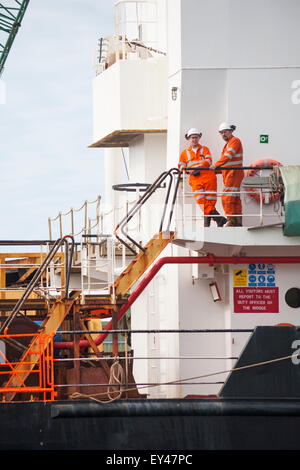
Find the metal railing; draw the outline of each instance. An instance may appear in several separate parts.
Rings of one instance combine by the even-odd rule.
[[[120,0],[115,3],[115,34],[102,38],[98,42],[98,48],[94,62],[94,66],[98,75],[119,60],[144,59],[150,58],[156,55],[161,55],[166,56],[166,52],[162,51],[158,49],[157,30],[157,8],[156,1],[148,0]]]
[[[128,398],[127,393],[136,390],[140,393],[151,393],[152,389],[157,397],[162,394],[168,396],[167,389],[177,387],[177,392],[171,391],[173,398],[175,393],[180,397],[185,396],[185,389],[189,387],[201,396],[203,388],[211,391],[203,393],[217,393],[238,359],[238,355],[232,355],[220,352],[212,354],[210,350],[202,354],[198,352],[192,355],[167,353],[163,351],[159,354],[154,356],[149,354],[133,355],[134,345],[128,343],[128,338],[136,336],[155,337],[158,342],[157,336],[170,337],[177,337],[178,341],[183,335],[192,336],[196,335],[202,337],[201,345],[205,341],[213,344],[215,339],[219,343],[221,334],[224,342],[223,351],[226,351],[226,343],[231,344],[231,335],[235,335],[240,338],[240,342],[245,342],[254,329],[250,328],[228,329],[224,328],[214,329],[190,329],[112,329],[106,331],[111,335],[122,337],[125,344],[124,351],[117,356],[109,352],[97,357],[93,352],[71,357],[59,357],[55,359],[55,366],[59,368],[71,363],[84,363],[88,361],[96,367],[100,367],[103,362],[113,363],[120,362],[124,372],[123,381],[112,383],[102,376],[98,382],[79,381],[75,383],[56,383],[56,389],[59,393],[68,388],[75,388],[81,392],[75,396],[71,395],[67,398],[89,398],[86,390],[91,387],[98,390],[90,397],[99,401],[107,399],[109,394],[112,395],[110,388],[115,388],[116,392],[121,389],[122,394],[117,397]],[[144,363],[154,362],[158,364],[176,364],[175,371],[171,380],[165,380],[165,373],[158,367],[160,380],[154,380],[158,377],[147,372],[147,382],[140,380],[147,368]],[[188,362],[195,373],[190,377],[181,374]],[[137,380],[133,381],[129,373],[135,361],[139,364],[135,367],[140,371],[133,374]],[[83,331],[77,330],[67,330],[60,333],[64,334],[81,335]],[[86,333],[93,334],[101,333],[103,331],[87,330]],[[196,349],[199,343],[194,342]],[[202,336],[207,336],[206,341]],[[180,366],[181,361],[185,362]]]
[[[244,184],[246,177],[242,182],[239,190],[225,191],[221,189],[217,189],[217,191],[211,191],[211,194],[216,196],[218,202],[223,196],[238,195],[242,200],[246,204],[255,198],[258,203],[258,212],[244,212],[231,215],[234,217],[244,216],[252,220],[257,219],[261,227],[266,225],[264,219],[278,217],[278,222],[271,225],[282,225],[283,221],[283,215],[284,209],[282,203],[282,190],[275,189],[266,182],[267,178],[261,180],[265,183],[259,186],[256,182]],[[197,209],[197,205],[195,199],[195,194],[188,182],[191,171],[199,170],[202,171],[212,171],[211,168],[195,167],[189,170],[184,168],[181,184],[178,193],[176,212],[176,227],[186,227],[192,224],[200,223],[200,227],[204,225],[204,219],[210,217]],[[258,170],[261,178],[263,170],[273,170],[275,167],[257,167],[246,166],[242,167],[226,167],[226,170],[240,171],[249,170]],[[276,194],[276,204],[271,206],[267,201],[272,202],[271,196]],[[224,211],[220,208],[220,215],[215,217],[224,217]],[[217,174],[221,172],[222,168],[214,170]],[[272,207],[272,211],[268,208]]]
[[[92,201],[86,201],[77,209],[72,208],[65,212],[59,212],[57,216],[48,218],[48,222],[49,238],[52,242],[58,237],[62,238],[65,233],[69,233],[80,246],[82,236],[86,236],[96,234],[100,236],[103,234],[113,233],[118,221],[127,216],[131,206],[137,203],[140,197],[140,193],[150,186],[150,184],[128,184],[124,185],[114,185],[113,190],[127,192],[118,205],[113,206],[106,209],[100,210],[101,196]],[[140,211],[138,219],[134,224],[127,225],[126,230],[131,231],[142,231],[142,214]],[[128,193],[135,193],[131,199],[128,198]]]
[[[96,75],[100,75],[102,73],[116,62],[120,60],[134,60],[138,59],[140,60],[150,58],[155,54],[166,56],[166,53],[153,47],[157,43],[147,41],[147,45],[139,40],[128,40],[125,35],[117,36],[109,36],[111,37],[101,38],[98,41],[98,48],[95,53],[94,63],[94,67],[96,71]]]
[[[61,234],[63,230],[62,218],[64,217],[68,220],[73,236],[81,235],[81,240],[78,244],[81,248],[81,266],[78,262],[76,267],[81,267],[81,288],[84,296],[94,294],[105,294],[113,286],[115,277],[123,271],[128,263],[127,257],[130,253],[136,255],[137,251],[145,251],[142,238],[147,242],[156,231],[169,233],[171,227],[179,236],[183,229],[183,238],[189,236],[189,227],[193,224],[196,239],[200,240],[205,216],[196,203],[193,192],[187,181],[188,172],[181,173],[177,168],[172,168],[158,176],[152,184],[131,183],[116,185],[112,189],[126,193],[123,203],[118,207],[114,207],[108,211],[100,211],[100,196],[93,201],[87,201],[78,209],[59,214],[55,219],[49,219],[49,235],[52,236],[52,229],[51,222],[55,221],[59,223],[59,227]],[[264,226],[264,217],[282,216],[280,212],[264,212],[264,206],[262,202],[264,192],[271,190],[260,189],[260,199],[259,210],[255,213],[243,214],[249,217],[258,217],[262,226]],[[145,223],[149,221],[149,213],[161,214],[161,218],[156,227],[151,221],[151,234],[144,235]],[[148,207],[147,203],[158,189],[165,189],[165,195],[161,195],[159,205]],[[74,218],[75,213],[83,213],[83,224],[78,232],[74,234],[75,223]],[[96,204],[96,218],[88,217],[88,206]],[[243,186],[237,193],[242,197],[246,195],[250,197],[252,189],[243,190]],[[215,193],[218,198],[227,193],[219,189]],[[271,169],[272,167],[256,168],[261,171]],[[131,201],[128,200],[128,193],[132,193]],[[96,233],[92,234],[92,228],[96,228]],[[254,167],[244,167],[241,169],[245,170]],[[114,237],[108,234],[112,233],[114,228]],[[118,257],[118,263],[116,263],[116,253]],[[120,221],[116,227],[116,221]]]
[[[180,172],[177,168],[173,168],[162,173],[147,189],[116,227],[114,233],[115,237],[136,255],[136,251],[132,249],[131,243],[140,251],[145,251],[144,247],[134,239],[126,232],[126,228],[134,216],[139,213],[144,205],[159,188],[166,187],[166,194],[162,209],[162,214],[158,230],[160,232],[164,231],[169,232],[173,216],[180,180]],[[123,239],[116,233],[120,230],[124,238]],[[155,233],[155,229],[153,226],[153,233]],[[168,210],[169,210],[169,214],[167,215]],[[166,219],[167,219],[167,223],[165,224]],[[162,186],[165,184],[166,182],[166,186]]]
[[[34,273],[28,284],[14,306],[9,315],[2,324],[0,328],[0,333],[5,332],[22,309],[25,303],[37,287],[39,282],[44,275],[48,280],[48,271],[58,252],[64,244],[65,249],[64,254],[60,254],[59,257],[64,257],[64,269],[61,268],[64,275],[64,286],[61,285],[61,298],[66,299],[69,297],[69,286],[71,269],[74,249],[74,239],[70,236],[66,236],[59,239],[52,243],[47,255],[42,256],[42,260],[41,263],[30,267]],[[41,290],[49,293],[49,285],[47,280],[46,286],[40,286]],[[4,267],[2,264],[2,279],[4,275],[8,265],[4,263]],[[18,243],[18,242],[1,242],[1,245],[5,244],[13,245]],[[38,242],[30,241],[26,245],[36,244]],[[49,247],[50,246],[49,242],[44,241],[43,243]],[[68,239],[71,239],[71,248],[70,250]],[[14,257],[17,258],[18,254],[14,252]],[[5,254],[2,254],[2,259],[5,259]],[[4,287],[2,291],[7,291],[6,287]],[[27,242],[19,242],[23,245]],[[19,267],[23,264],[15,264]]]
[[[126,196],[120,205],[112,207],[107,210],[100,210],[101,198],[100,194],[94,201],[86,201],[77,209],[72,208],[65,212],[59,212],[57,216],[52,218],[48,217],[49,238],[52,242],[54,235],[61,238],[64,233],[68,233],[75,238],[95,232],[99,235],[113,232],[118,223],[119,228],[124,224],[126,232],[142,232],[143,225],[143,217],[141,208],[136,206],[143,205],[143,201],[148,199],[149,194],[153,194],[153,186],[155,185],[157,189],[166,187],[166,175],[171,173],[173,177],[180,171],[174,168],[161,174],[153,184],[139,183],[133,183],[121,184],[113,186],[113,190],[126,192]],[[177,215],[177,225],[186,225],[191,218],[185,210],[193,204],[195,210],[197,207],[191,188],[188,183],[188,178],[189,174],[186,170],[182,175],[181,185],[177,189],[177,203],[176,207]],[[258,217],[261,225],[264,225],[264,219],[276,215],[282,217],[282,205],[278,204],[272,213],[266,211],[267,205],[263,204],[264,196],[272,193],[271,189],[250,187],[243,189],[243,184],[240,191],[232,191],[232,195],[237,193],[243,198],[248,197],[250,201],[252,190],[255,195],[259,194],[259,208],[258,212],[252,213],[245,213],[242,215],[252,218]],[[203,215],[199,210],[193,218],[203,222]],[[222,195],[229,195],[219,188],[216,193],[219,200]],[[272,170],[274,167],[254,167],[259,171]],[[141,250],[141,244],[136,245],[131,241],[130,251],[135,246]],[[135,197],[128,200],[128,193],[135,193]],[[244,166],[242,170],[253,170],[253,167]],[[137,214],[138,218],[133,225],[133,215]],[[211,170],[207,168],[198,168],[202,171]],[[131,225],[125,222],[126,218],[130,221]],[[129,242],[131,237],[124,236]],[[58,227],[53,227],[55,222]],[[232,170],[238,169],[232,166]],[[90,212],[94,206],[94,212]],[[178,201],[181,207],[179,210]],[[242,214],[235,214],[238,216]]]
[[[71,208],[66,212],[59,212],[57,216],[48,218],[49,239],[53,241],[53,222],[58,222],[58,232],[56,235],[62,239],[64,233],[68,233],[74,238],[80,235],[91,233],[91,230],[96,229],[99,234],[103,229],[103,219],[105,214],[100,211],[101,196],[99,194],[96,199],[92,201],[85,200],[83,204],[78,209]],[[89,208],[95,205],[95,217],[90,217]],[[79,218],[81,216],[83,220],[79,221],[79,227],[77,227]]]
[[[158,395],[162,393],[167,397],[169,388],[177,387],[177,394],[182,397],[185,393],[185,387],[192,387],[198,394],[202,395],[201,387],[209,387],[210,393],[218,391],[233,368],[238,356],[219,354],[203,354],[185,355],[163,354],[155,356],[147,355],[135,356],[128,341],[129,336],[140,335],[152,336],[161,335],[217,335],[240,334],[249,336],[254,330],[250,329],[200,329],[128,329],[108,330],[106,333],[122,335],[124,346],[124,352],[116,356],[109,353],[96,355],[92,352],[81,352],[79,356],[55,356],[55,337],[41,333],[0,335],[0,393],[5,403],[6,394],[14,393],[29,394],[21,400],[33,400],[52,401],[60,398],[65,388],[70,390],[75,388],[82,392],[75,396],[69,392],[67,399],[74,398],[92,398],[101,401],[109,398],[108,402],[121,398],[126,399],[131,391],[151,393],[151,390],[157,390],[154,394]],[[164,374],[161,373],[162,380],[154,380],[150,373],[147,381],[132,381],[133,361],[140,363],[144,361],[156,361],[164,364],[168,361],[177,362],[176,375],[170,380],[164,380]],[[90,368],[93,382],[85,380],[75,381],[71,379],[64,381],[65,376],[57,373],[61,367],[67,367],[71,363],[75,364],[81,363]],[[108,363],[110,367],[117,362],[123,371],[121,381],[112,382],[107,375],[107,381],[102,375],[99,380],[95,379],[95,368],[102,370],[102,362]],[[10,352],[1,346],[2,340],[6,345],[11,340],[23,341],[30,341],[30,346],[20,359],[13,359],[9,356]],[[179,365],[180,361],[191,361],[196,375],[189,377],[181,375]],[[60,331],[60,335],[68,335],[97,334],[103,330],[64,330]],[[85,395],[85,390],[92,387],[98,391],[94,395]],[[29,371],[32,379],[28,384],[23,378]],[[144,369],[143,365],[140,370]]]
[[[89,295],[108,295],[111,293],[114,300],[114,283],[116,274],[115,241],[111,235],[94,235],[90,234],[82,236],[81,245],[81,302],[85,303],[85,297]]]
[[[0,393],[4,402],[9,394],[21,393],[23,396],[22,400],[26,400],[24,394],[29,394],[27,401],[30,401],[34,396],[44,401],[53,401],[56,395],[54,379],[54,360],[53,335],[38,333],[31,333],[29,334],[20,334],[0,335],[0,342],[6,346],[12,342],[16,342],[20,343],[21,341],[30,342],[30,345],[20,359],[10,358],[10,351],[5,348],[0,349]],[[29,373],[30,379],[29,384],[24,382]]]

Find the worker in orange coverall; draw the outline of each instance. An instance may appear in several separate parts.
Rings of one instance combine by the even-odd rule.
[[[197,202],[203,209],[205,217],[204,218],[204,226],[209,227],[212,218],[221,228],[226,223],[226,219],[219,214],[215,207],[217,199],[217,179],[215,173],[212,171],[206,170],[202,171],[198,169],[190,172],[189,182]],[[190,146],[181,152],[178,168],[182,171],[185,169],[204,167],[209,168],[212,164],[212,158],[208,147],[199,145],[199,142],[202,135],[196,128],[191,128],[184,137],[189,141]]]
[[[243,149],[241,141],[237,137],[233,136],[233,133],[236,128],[236,126],[226,123],[222,123],[219,128],[219,132],[226,143],[222,151],[221,158],[210,168],[214,169],[222,168],[222,173],[224,185],[222,199],[222,203],[227,220],[226,227],[233,227],[242,226],[242,205],[240,195],[240,189],[241,183],[244,177],[244,170],[238,170],[238,168],[243,166]],[[237,168],[237,170],[234,169],[226,170],[226,167]]]

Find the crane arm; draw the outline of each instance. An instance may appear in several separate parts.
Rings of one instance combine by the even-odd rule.
[[[30,0],[6,0],[0,2],[0,77],[3,71],[5,63],[17,33]]]

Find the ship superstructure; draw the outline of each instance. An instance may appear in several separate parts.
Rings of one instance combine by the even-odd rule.
[[[164,426],[171,426],[174,415],[179,428],[187,417],[232,416],[235,412],[227,398],[267,399],[293,399],[292,412],[298,414],[297,370],[298,312],[300,306],[299,265],[300,261],[299,176],[297,132],[299,124],[299,36],[300,6],[298,1],[255,1],[250,4],[236,0],[120,0],[115,3],[115,29],[109,37],[100,38],[95,55],[93,87],[93,138],[89,145],[91,153],[104,149],[105,167],[105,194],[49,219],[49,240],[2,241],[2,246],[14,246],[14,252],[1,253],[1,352],[3,370],[1,392],[5,408],[15,402],[52,402],[51,414],[62,436],[67,417],[81,417],[105,418],[109,430],[111,416],[119,416],[121,421],[127,416],[123,403],[127,403],[129,416],[148,416],[145,426],[153,426],[155,416],[167,416]],[[197,204],[188,181],[190,172],[178,169],[179,153],[187,146],[185,131],[195,126],[202,131],[201,144],[208,146],[215,162],[219,159],[224,143],[217,129],[223,120],[235,124],[244,149],[242,186],[236,191],[242,200],[242,227],[205,226],[205,215]],[[184,426],[171,441],[165,440],[159,430],[155,448],[178,448]],[[217,439],[198,444],[202,448],[231,448],[237,445],[234,439],[227,444]],[[224,191],[222,174],[219,170],[216,208],[224,216],[221,200]],[[245,406],[251,415],[265,416],[265,402]],[[205,420],[194,423],[193,447],[198,438],[197,430],[207,425]],[[135,431],[129,427],[124,442],[120,439],[117,444],[127,446]],[[288,366],[274,372],[275,363],[288,359]],[[274,416],[285,415],[286,409],[274,406]],[[113,448],[114,440],[105,439],[105,448]],[[239,402],[234,409],[247,414]],[[136,445],[142,448],[142,434]],[[29,252],[28,246],[39,248]]]
[[[269,12],[269,2],[251,6],[236,2],[156,2],[117,2],[116,7],[116,29],[114,39],[108,38],[108,51],[115,46],[114,63],[110,60],[111,54],[101,55],[93,85],[94,95],[94,141],[90,147],[105,147],[107,203],[117,207],[123,194],[120,189],[134,189],[134,183],[150,184],[164,171],[177,167],[180,153],[187,145],[184,135],[189,127],[197,126],[203,134],[200,142],[210,148],[214,161],[218,160],[224,143],[218,132],[219,123],[225,120],[235,123],[244,147],[244,168],[254,165],[273,166],[274,161],[281,165],[297,165],[297,127],[299,123],[299,110],[295,102],[296,78],[299,73],[297,39],[298,3],[293,1],[287,9],[283,3],[277,2],[275,11]],[[131,309],[133,329],[216,329],[225,330],[252,329],[259,325],[274,325],[280,323],[296,324],[297,312],[285,302],[285,293],[293,287],[297,266],[276,265],[261,258],[257,263],[169,266],[161,271]],[[204,230],[202,214],[193,199],[187,176],[180,182],[174,214],[174,239],[161,256],[195,256],[211,254],[218,256],[297,256],[299,236],[288,237],[284,235],[284,205],[278,198],[269,199],[270,185],[267,180],[271,170],[245,170],[244,186],[240,187],[243,204],[243,227],[221,229],[214,224]],[[236,359],[199,361],[187,357],[237,358],[250,333],[232,333],[225,334],[149,335],[147,342],[142,335],[133,338],[135,355],[149,357],[147,367],[135,364],[137,381],[146,383],[169,382],[231,369]],[[219,382],[215,384],[160,386],[148,390],[151,397],[177,397],[217,393],[226,374],[203,382]],[[142,235],[145,243],[160,224],[153,221],[165,199],[161,188],[143,209]],[[221,199],[223,187],[222,176],[218,175],[218,209],[222,210]],[[123,153],[127,149],[129,181],[124,180]],[[278,24],[287,28],[284,41],[276,33]],[[143,56],[131,45],[139,42],[149,54]],[[155,356],[175,358],[169,361],[159,360]],[[249,34],[255,24],[256,36]],[[214,298],[215,288],[220,292]],[[269,41],[262,41],[265,34]]]

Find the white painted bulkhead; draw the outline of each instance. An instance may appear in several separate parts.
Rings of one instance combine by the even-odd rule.
[[[104,137],[121,130],[131,131],[136,130],[147,131],[165,130],[167,123],[166,88],[167,84],[166,65],[166,59],[157,58],[145,60],[119,60],[93,79],[93,95],[94,99],[93,116],[93,140],[94,144]]]
[[[298,129],[300,122],[300,65],[299,56],[300,30],[300,3],[296,0],[268,0],[248,2],[237,0],[157,0],[157,17],[159,44],[167,46],[167,62],[162,58],[143,61],[119,61],[94,80],[94,143],[118,129],[151,130],[166,127],[168,133],[142,134],[129,143],[129,174],[131,182],[151,183],[163,170],[177,166],[180,152],[187,145],[183,135],[189,127],[199,127],[203,133],[201,143],[209,147],[215,162],[219,158],[224,143],[217,132],[220,122],[227,120],[237,125],[236,135],[243,141],[245,166],[261,158],[272,158],[286,165],[299,163]],[[279,308],[277,313],[234,313],[233,270],[248,270],[247,266],[216,266],[211,277],[194,279],[195,269],[190,265],[173,265],[164,267],[131,308],[133,329],[216,329],[251,328],[263,324],[271,325],[284,322],[298,324],[298,310],[287,306],[284,298],[287,288],[300,286],[297,280],[297,266],[275,265],[278,291]],[[132,339],[135,356],[154,358],[134,361],[134,371],[136,383],[162,383],[193,377],[192,382],[201,382],[205,384],[169,385],[145,389],[149,397],[176,397],[217,393],[227,374],[209,375],[231,368],[243,347],[248,334],[195,333],[178,335],[168,333],[151,335],[135,334]],[[284,241],[280,228],[263,234],[260,230],[250,236],[246,228],[222,229],[212,227],[199,236],[200,250],[218,255],[300,255],[300,239]],[[146,242],[157,230],[157,212],[150,206],[143,215],[143,232]],[[198,254],[192,244],[188,249],[173,244],[165,249],[162,256],[186,256]],[[243,213],[258,213],[258,204],[247,196],[243,200]],[[214,303],[209,285],[212,280],[217,281],[222,300]],[[110,184],[120,170],[113,163],[109,168]],[[246,225],[257,225],[257,219],[243,217]],[[269,135],[269,144],[260,144],[260,135]],[[141,80],[145,80],[148,96],[143,91]],[[172,90],[175,86],[178,99],[172,99]],[[222,177],[218,175],[218,188],[222,190]],[[277,214],[274,219],[264,218],[264,224],[278,219]],[[191,356],[211,359],[183,359]],[[273,213],[274,208],[270,205],[264,209]],[[156,356],[174,358],[157,360]],[[149,108],[152,99],[158,100]],[[229,229],[224,237],[220,234]],[[219,200],[218,208],[223,210]],[[155,202],[159,204],[159,194]]]
[[[168,142],[167,167],[176,166],[180,152],[187,145],[183,134],[191,127],[198,127],[203,132],[202,143],[210,148],[214,161],[219,159],[224,143],[217,132],[220,122],[229,120],[237,126],[236,134],[242,141],[244,149],[244,164],[249,165],[259,159],[272,158],[286,165],[299,164],[298,132],[300,121],[300,107],[297,103],[297,80],[300,76],[299,46],[300,34],[300,5],[298,1],[264,1],[244,2],[232,0],[218,0],[207,2],[200,0],[169,0],[168,5],[168,64],[169,68],[168,113]],[[216,277],[222,298],[222,302],[213,302],[207,280],[199,280],[192,284],[192,266],[171,267],[178,270],[178,320],[182,329],[252,328],[256,325],[287,322],[298,324],[299,311],[288,306],[284,300],[286,290],[299,284],[294,280],[298,267],[281,265],[276,267],[279,302],[279,313],[234,313],[233,301],[232,270],[246,267],[240,266],[222,268]],[[244,346],[246,338],[243,334],[222,335],[217,333],[183,335],[179,347],[180,356],[221,357],[236,357]],[[235,361],[193,360],[181,360],[180,378],[194,377],[229,369]],[[243,234],[236,235],[236,247],[231,247],[219,238],[218,254],[229,255],[235,252],[256,254],[261,235],[258,230],[252,248],[243,248]],[[181,395],[216,393],[220,385],[192,385],[183,387]],[[258,213],[258,204],[247,195],[243,199],[243,213]],[[294,250],[272,247],[268,254],[300,254],[299,240],[294,240]],[[218,382],[224,380],[224,374],[201,378],[198,382]],[[259,218],[243,218],[246,225],[257,225]],[[269,135],[269,144],[260,143],[261,134]],[[172,87],[177,87],[177,100],[172,100]],[[265,217],[264,224],[279,220],[277,214],[274,219]],[[222,178],[218,175],[218,188],[222,189]],[[264,207],[264,212],[273,212],[274,207]],[[189,255],[188,250],[180,249],[182,254]],[[260,254],[267,254],[267,248],[263,248]],[[271,231],[269,241],[271,245],[273,238]],[[207,240],[211,239],[207,229]]]

